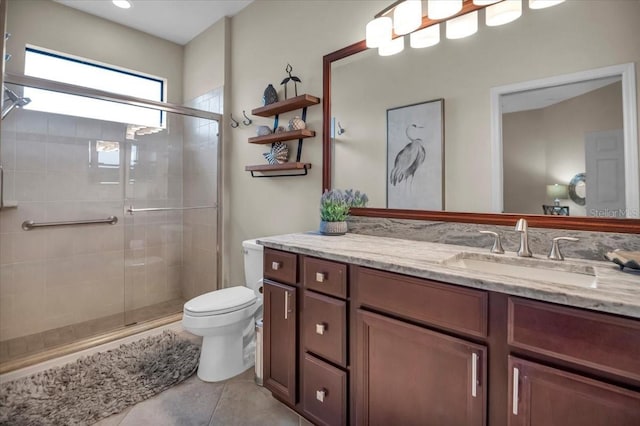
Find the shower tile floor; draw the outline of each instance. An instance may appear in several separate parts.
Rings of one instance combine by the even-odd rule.
[[[0,341],[0,364],[18,359],[78,341],[120,328],[123,324],[123,314],[118,314],[50,330],[43,332],[4,341]],[[133,323],[146,321],[181,312],[185,299],[174,299],[128,312],[126,317],[127,323]]]

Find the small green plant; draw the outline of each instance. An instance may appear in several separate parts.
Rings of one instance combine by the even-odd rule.
[[[357,190],[350,189],[345,191],[344,192],[338,189],[333,189],[331,190],[326,190],[321,197],[320,208],[320,214],[321,220],[328,222],[338,222],[345,221],[349,214],[351,207],[364,207],[368,201],[367,195]]]

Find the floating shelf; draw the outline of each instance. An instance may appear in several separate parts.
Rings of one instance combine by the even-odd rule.
[[[254,115],[262,117],[268,117],[282,113],[315,105],[320,103],[320,98],[306,94],[298,96],[254,109],[250,112]]]
[[[305,129],[297,130],[277,133],[273,133],[268,135],[262,136],[252,137],[248,139],[248,143],[259,144],[269,144],[281,141],[285,141],[306,138],[315,137],[316,132],[311,130]]]
[[[288,163],[276,164],[268,164],[245,166],[245,171],[251,172],[252,177],[262,177],[295,176],[306,175],[308,170],[312,167],[311,163],[293,162],[286,162]],[[253,173],[256,172],[269,172],[292,171],[300,170],[304,173],[290,174],[266,174],[262,176],[258,176]]]

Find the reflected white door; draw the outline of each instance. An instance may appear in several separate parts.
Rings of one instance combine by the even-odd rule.
[[[588,216],[607,217],[626,217],[625,191],[624,146],[623,129],[606,131],[592,132],[585,134],[586,176],[586,211]]]

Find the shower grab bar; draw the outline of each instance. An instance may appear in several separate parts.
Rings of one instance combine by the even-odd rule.
[[[218,205],[207,206],[185,207],[172,207],[150,208],[135,208],[130,205],[126,210],[126,212],[132,215],[137,212],[149,212],[172,211],[182,211],[186,210],[205,209],[212,208],[216,209]]]
[[[36,223],[32,220],[27,220],[22,223],[22,229],[26,231],[31,230],[35,228],[46,227],[65,226],[76,225],[104,224],[109,224],[114,225],[118,222],[118,218],[115,216],[109,216],[108,218],[104,219],[78,220],[76,221],[47,222],[41,223]]]

